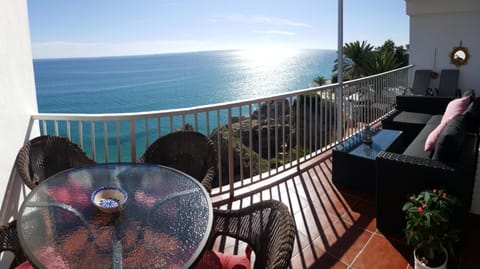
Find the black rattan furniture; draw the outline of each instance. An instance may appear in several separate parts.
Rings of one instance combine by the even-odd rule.
[[[373,134],[371,143],[363,143],[364,132],[360,132],[354,135],[334,148],[332,152],[332,172],[333,182],[341,186],[371,192],[375,192],[376,182],[375,159],[379,152],[387,150],[394,152],[398,152],[402,149],[403,145],[401,138],[402,131],[383,129],[385,130],[372,130]]]
[[[201,182],[209,193],[211,190],[211,185],[216,173],[217,161],[217,155],[215,147],[212,141],[207,137],[199,132],[183,131],[173,132],[159,138],[150,145],[138,162],[143,163],[159,164],[174,168],[184,172],[188,174]]]
[[[412,194],[417,193],[426,189],[443,188],[449,193],[457,196],[461,202],[461,207],[457,212],[456,220],[459,225],[463,225],[471,205],[478,153],[478,129],[480,104],[478,98],[474,99],[465,112],[452,118],[441,132],[433,150],[425,151],[425,143],[430,133],[440,124],[443,112],[448,103],[446,97],[400,97],[397,106],[408,110],[393,114],[383,122],[385,128],[393,128],[403,130],[411,137],[406,142],[406,148],[401,154],[387,151],[379,153],[376,160],[377,180],[377,228],[385,234],[401,234],[405,225],[405,221],[402,206]],[[437,106],[433,106],[436,102]]]
[[[226,210],[214,209],[214,217],[212,230],[207,247],[212,248],[215,240],[219,236],[229,236],[238,239],[247,243],[251,246],[256,255],[254,266],[255,269],[278,269],[289,268],[292,253],[296,230],[293,218],[289,212],[288,207],[276,200],[269,200],[260,202],[238,210]]]
[[[54,136],[40,136],[31,140],[20,149],[15,162],[15,167],[25,184],[31,189],[38,185],[42,181],[50,176],[67,169],[71,168],[80,167],[91,164],[96,162],[89,158],[83,150],[76,144],[64,137]]]
[[[18,239],[16,227],[17,223],[16,220],[14,220],[5,225],[0,225],[0,254],[6,251],[10,251],[15,255],[10,268],[14,268],[24,262],[26,258],[21,247]]]

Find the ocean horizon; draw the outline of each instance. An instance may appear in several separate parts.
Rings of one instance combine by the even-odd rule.
[[[40,113],[115,113],[148,111],[181,108],[227,102],[271,95],[307,88],[317,76],[323,76],[327,79],[331,79],[332,69],[337,55],[335,50],[304,49],[300,50],[281,50],[277,51],[247,50],[210,51],[131,56],[113,56],[94,58],[33,59],[38,104]]]
[[[336,51],[326,50],[295,50],[279,52],[246,51],[215,51],[151,55],[90,58],[34,59],[34,67],[39,113],[117,113],[151,111],[199,106],[266,96],[307,88],[316,77],[323,76],[329,80],[336,56]],[[139,122],[136,127],[136,135],[137,146],[135,155],[138,157],[145,151],[146,137],[152,142],[157,136],[157,130],[163,135],[169,132],[170,123],[162,123],[161,130],[149,129],[147,134],[146,126]],[[91,124],[84,125],[82,130],[83,142],[80,140],[78,124],[71,124],[70,129],[72,141],[82,145],[88,155],[92,155]],[[120,123],[120,143],[121,161],[130,161],[130,136],[129,123],[125,121]],[[109,130],[107,139],[109,160],[114,160],[117,152],[115,124],[111,121],[107,126]],[[95,136],[96,160],[105,160],[103,125],[94,129]],[[218,124],[213,117],[210,124],[216,126],[227,122],[226,111],[221,111]],[[58,122],[58,135],[67,136],[66,122]],[[172,125],[174,130],[182,127],[182,121],[179,117],[173,119]],[[198,131],[206,132],[206,122],[199,121]],[[53,133],[56,127],[50,121],[47,125],[48,133]]]

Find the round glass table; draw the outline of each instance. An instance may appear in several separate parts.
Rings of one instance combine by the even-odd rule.
[[[167,268],[187,268],[193,264],[205,247],[212,225],[212,205],[208,194],[198,181],[184,173],[168,167],[156,165],[120,163],[116,164],[101,164],[72,169],[61,172],[40,183],[26,198],[20,209],[17,228],[20,242],[30,262],[39,268]],[[90,197],[95,190],[105,186],[121,187],[127,192],[128,198],[120,212],[112,213],[103,213],[91,202]]]

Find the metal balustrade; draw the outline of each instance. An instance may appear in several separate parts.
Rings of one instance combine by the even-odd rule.
[[[215,142],[218,153],[218,187],[213,190],[212,195],[220,197],[232,197],[237,189],[264,181],[321,154],[363,128],[368,124],[374,124],[393,110],[395,103],[395,96],[403,93],[408,83],[409,66],[388,72],[343,83],[340,96],[342,104],[339,108],[335,91],[341,85],[335,84],[301,90],[260,98],[196,107],[168,110],[133,113],[103,114],[54,114],[40,113],[32,116],[31,125],[39,124],[41,134],[64,136],[79,144],[96,162],[135,162],[155,139],[181,128],[185,128],[200,132],[208,136]]]

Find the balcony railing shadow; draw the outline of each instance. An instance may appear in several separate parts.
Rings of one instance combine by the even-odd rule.
[[[384,259],[373,256],[361,257],[368,243],[382,236],[382,243],[386,245],[387,259],[394,258],[394,264],[391,268],[406,268],[410,258],[411,249],[406,246],[401,239],[386,238],[376,229],[375,214],[375,194],[346,189],[336,186],[332,181],[332,162],[330,152],[327,152],[308,165],[300,169],[295,174],[290,174],[282,180],[278,180],[276,184],[264,189],[239,199],[235,199],[219,206],[223,208],[237,209],[259,201],[273,199],[281,201],[288,206],[295,220],[297,231],[291,266],[293,268],[346,268],[350,266],[356,266],[365,259]],[[245,244],[229,238],[221,238],[216,241],[216,249],[227,253],[243,255]]]

